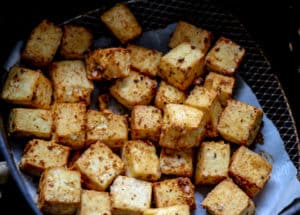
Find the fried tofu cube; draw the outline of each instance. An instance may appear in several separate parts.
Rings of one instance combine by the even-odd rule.
[[[20,164],[20,169],[25,172],[36,176],[40,176],[45,169],[53,167],[65,166],[67,165],[68,159],[71,149],[68,147],[58,144],[53,141],[47,141],[38,139],[34,139],[29,141],[24,150],[22,156]]]
[[[135,105],[146,105],[150,103],[155,94],[156,89],[157,85],[157,81],[153,80],[148,77],[143,75],[136,72],[131,71],[129,76],[123,79],[120,79],[115,82],[115,84],[110,87],[110,92],[113,97],[119,102],[127,108],[131,110],[132,110]]]
[[[214,137],[218,136],[218,134],[217,127],[220,116],[222,112],[222,108],[218,98],[218,95],[216,91],[202,87],[203,86],[195,86],[193,90],[192,90],[187,98],[183,104],[188,105],[199,109],[206,113],[206,114],[208,118],[208,124],[207,135],[210,137]]]
[[[206,76],[204,84],[204,87],[210,89],[217,91],[218,93],[219,100],[223,107],[227,105],[227,100],[231,99],[233,94],[233,90],[235,85],[235,78],[212,72],[208,72],[210,73]]]
[[[77,212],[77,215],[89,215],[93,214],[102,215],[111,215],[111,204],[110,200],[109,193],[105,192],[100,192],[92,190],[82,190],[81,195],[81,201],[79,209]]]
[[[51,66],[49,72],[53,83],[54,89],[54,98],[55,102],[61,103],[66,102],[83,102],[88,105],[90,102],[90,96],[94,88],[93,84],[87,77],[86,67],[83,61],[77,60],[68,60],[64,61],[54,62]]]
[[[197,157],[197,164],[195,174],[195,184],[200,184],[211,185],[216,184],[228,177],[228,171],[230,159],[230,145],[223,142],[225,141],[211,142],[204,141],[201,145]]]
[[[245,54],[245,49],[240,46],[227,38],[221,37],[216,43],[213,47],[208,53],[206,57],[206,67],[211,71],[231,76],[235,74]]]
[[[161,133],[159,143],[160,146],[172,149],[177,149],[177,150],[185,148],[190,148],[198,146],[206,131],[205,127],[206,123],[206,118],[204,112],[198,109],[189,106],[178,104],[167,104],[164,109],[163,123],[162,124]]]
[[[42,211],[48,214],[59,215],[74,214],[80,203],[81,187],[81,181],[80,172],[76,171],[69,170],[63,167],[54,167],[45,170],[42,175],[40,179],[39,186],[39,190],[38,205]]]
[[[111,31],[120,41],[123,44],[138,37],[142,32],[142,29],[135,17],[128,7],[124,4],[116,4],[116,5],[105,12],[101,15],[101,19],[102,21]]]
[[[190,215],[190,210],[188,205],[184,205],[185,204],[181,205],[177,205],[166,207],[160,208],[156,208],[146,209],[143,214],[144,215]]]
[[[178,178],[173,179],[169,179],[162,181],[153,183],[153,192],[155,204],[158,208],[171,206],[185,204],[189,205],[190,209],[195,209],[196,207],[194,193],[194,186],[190,180],[189,178],[180,177]]]
[[[155,106],[161,109],[163,109],[166,104],[174,103],[175,104],[181,104],[185,101],[186,97],[184,93],[175,87],[163,81],[161,81],[155,97]]]
[[[63,33],[61,28],[53,23],[47,20],[43,20],[40,24],[35,27],[31,33],[23,51],[21,55],[21,60],[25,62],[31,66],[39,68],[44,67],[50,64],[53,59],[60,44]]]
[[[175,175],[180,176],[191,177],[193,174],[193,161],[194,153],[192,148],[180,150],[175,150],[164,148],[161,149],[160,158],[160,165],[161,171],[163,174],[170,175]]]
[[[122,143],[128,139],[128,125],[126,116],[105,112],[100,112],[93,110],[87,110],[87,127],[86,140],[88,144],[94,143],[99,140],[104,143],[111,148],[119,148],[124,144]]]
[[[233,100],[228,100],[228,104],[222,113],[217,127],[218,131],[222,137],[226,140],[240,145],[244,145],[248,146],[252,144],[259,131],[262,120],[263,112],[261,109],[255,107],[239,101]]]
[[[112,213],[118,215],[142,215],[143,211],[149,208],[151,204],[152,190],[152,183],[133,178],[125,176],[118,176],[113,183],[110,188],[110,194],[112,206]]]
[[[69,25],[65,25],[64,27],[63,25],[63,33],[61,45],[60,50],[60,54],[63,58],[68,59],[76,60],[80,59],[84,59],[84,54],[87,53],[93,42],[93,35],[91,31],[86,28],[82,26]]]
[[[236,151],[235,151],[231,159],[229,170],[229,175],[233,178],[234,182],[238,184],[251,198],[255,197],[260,190],[262,190],[265,184],[268,180],[270,176],[272,169],[272,165],[268,161],[258,154],[252,151],[244,146],[242,146]]]
[[[52,93],[52,88],[51,83],[41,72],[32,70],[17,66],[15,66],[10,69],[1,94],[1,98],[6,101],[10,103],[32,107],[44,109],[48,109],[50,108]]]
[[[79,149],[85,146],[86,116],[86,108],[85,104],[81,103],[56,103],[53,107],[54,129],[53,138],[56,141],[62,144],[69,146],[73,149]]]
[[[105,144],[100,142],[96,142],[89,147],[80,157],[74,164],[74,168],[80,172],[82,176],[83,183],[87,188],[92,189],[99,191],[105,191],[108,187],[116,177],[124,171],[124,166],[123,162],[119,156],[113,153],[110,148],[105,145]]]
[[[177,24],[176,28],[170,40],[169,45],[170,48],[174,48],[180,44],[184,42],[190,43],[190,44],[195,46],[203,52],[201,53],[206,53],[210,47],[213,37],[212,33],[208,31],[201,28],[196,27],[196,26],[189,23],[183,21],[179,21]]]
[[[109,80],[119,78],[123,78],[128,76],[130,71],[130,53],[127,49],[123,48],[107,48],[105,49],[97,49],[91,52],[87,55],[85,59],[87,67],[87,75],[88,79],[93,80]]]
[[[156,153],[156,149],[154,145],[149,142],[145,142],[140,140],[136,140],[134,141],[128,141],[123,144],[121,155],[122,155],[122,159],[125,165],[125,172],[127,176],[137,178],[142,180],[151,181],[156,181],[160,178],[161,174],[160,170],[159,159]]]
[[[131,137],[133,140],[138,139],[148,139],[155,142],[158,142],[160,136],[160,132],[162,120],[162,115],[161,110],[153,106],[138,105],[133,107],[133,109],[131,113]]]
[[[127,47],[131,54],[131,67],[141,73],[149,76],[154,77],[156,76],[158,71],[158,67],[162,54],[159,52],[155,50],[150,49],[139,46],[129,44]]]
[[[201,205],[207,210],[209,214],[216,215],[223,215],[232,214],[243,215],[247,214],[252,215],[255,211],[255,206],[252,200],[235,184],[229,179],[224,180],[215,187],[206,197],[202,202]]]
[[[172,85],[182,90],[186,90],[192,83],[196,75],[201,75],[204,70],[204,62],[205,58],[203,53],[198,49],[194,46],[188,43],[182,43],[171,50],[165,55],[161,59],[159,66],[159,70],[158,75],[163,79]]]
[[[52,123],[53,125],[52,115],[51,111],[48,110],[38,109],[16,108],[12,108],[9,114],[9,122],[8,129],[9,135],[14,136],[20,137],[33,136],[41,138],[50,138],[52,134]]]

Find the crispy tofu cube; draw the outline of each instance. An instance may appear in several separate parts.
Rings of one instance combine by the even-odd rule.
[[[156,147],[149,142],[140,141],[139,139],[134,141],[128,141],[124,143],[122,150],[122,159],[125,165],[125,172],[127,176],[136,178],[148,181],[156,181],[160,178],[161,174],[160,169],[159,159],[156,153]]]
[[[244,215],[248,214],[250,215],[254,214],[255,210],[255,206],[252,200],[236,185],[229,179],[224,180],[215,187],[206,197],[202,202],[201,205],[207,210],[209,214],[216,215],[224,215],[231,214]]]
[[[93,143],[99,140],[107,145],[111,148],[119,148],[124,144],[122,143],[128,139],[128,125],[126,116],[105,112],[100,112],[93,110],[87,110],[87,132],[86,137],[88,145],[89,144]]]
[[[138,105],[133,107],[133,109],[131,113],[131,138],[135,140],[136,139],[148,139],[155,142],[158,142],[160,136],[160,132],[162,120],[162,115],[161,110],[152,106]]]
[[[199,146],[200,142],[206,131],[205,129],[206,121],[205,113],[198,109],[189,106],[178,104],[167,104],[164,109],[164,113],[162,126],[160,138],[159,143],[160,146],[172,149],[177,149],[177,150],[185,148],[190,148],[194,147]]]
[[[53,167],[66,166],[68,161],[69,154],[71,149],[69,147],[63,146],[58,144],[53,141],[47,141],[38,139],[34,139],[29,141],[24,150],[22,156],[20,164],[20,169],[25,172],[33,175],[40,176],[45,169]]]
[[[60,54],[63,58],[68,59],[84,59],[84,54],[88,51],[91,46],[93,42],[93,35],[91,31],[84,27],[83,26],[65,25],[63,28],[63,33],[61,45],[60,50]]]
[[[112,206],[112,213],[118,215],[142,215],[143,211],[150,208],[151,203],[152,189],[152,183],[148,182],[125,176],[118,176],[115,180],[110,188],[110,194]]]
[[[9,135],[18,137],[33,136],[41,138],[50,138],[52,133],[52,123],[53,123],[51,111],[48,110],[36,109],[16,108],[12,108],[10,112],[9,117],[9,122],[8,129]]]
[[[116,4],[116,5],[101,15],[101,19],[102,21],[111,31],[120,41],[123,44],[138,37],[142,32],[142,29],[135,17],[130,10],[125,4]]]
[[[156,208],[146,209],[143,214],[144,215],[190,215],[190,210],[188,205],[186,205],[182,204],[184,205],[178,205],[161,208]]]
[[[223,142],[225,141],[219,141],[217,142],[202,142],[202,143],[198,152],[197,160],[197,164],[195,174],[195,184],[200,184],[211,185],[216,184],[228,177],[228,171],[230,159],[230,145]]]
[[[100,142],[96,142],[89,147],[80,157],[74,164],[75,169],[81,172],[82,177],[84,185],[88,188],[100,191],[105,191],[115,178],[124,171],[124,165],[121,159],[108,148],[105,144]]]
[[[227,105],[225,109],[222,113],[217,127],[218,131],[222,137],[226,140],[237,144],[244,145],[248,146],[252,144],[259,130],[262,121],[263,111],[260,109],[242,102],[234,100],[229,100]]]
[[[61,167],[54,167],[45,170],[42,175],[40,179],[39,186],[39,192],[38,205],[42,211],[48,214],[59,215],[74,214],[80,203],[81,185],[81,180],[80,173],[76,171],[69,170],[65,168]]]
[[[155,94],[156,89],[157,85],[157,81],[151,79],[146,76],[143,75],[136,72],[131,71],[129,76],[123,79],[121,79],[117,80],[115,84],[110,87],[110,92],[113,97],[119,102],[126,107],[131,110],[136,105],[146,105],[150,103]]]
[[[87,67],[87,75],[88,79],[93,80],[104,80],[102,79],[109,80],[119,78],[123,78],[128,76],[130,71],[130,53],[127,49],[123,48],[108,48],[104,49],[97,49],[87,55],[85,59]]]
[[[110,200],[109,193],[105,192],[100,192],[92,190],[82,190],[81,195],[81,201],[79,210],[77,211],[77,215],[89,215],[93,214],[102,215],[111,215],[111,204]]]
[[[153,185],[153,192],[155,204],[158,208],[171,206],[185,204],[189,205],[190,209],[195,209],[196,207],[194,193],[194,186],[190,180],[191,179],[187,178],[179,177],[180,178],[171,179],[163,180],[165,181],[155,182]]]
[[[169,45],[170,48],[174,48],[180,44],[184,42],[190,43],[190,44],[195,46],[203,52],[201,53],[206,53],[208,50],[211,44],[213,37],[212,33],[208,31],[201,28],[199,28],[189,23],[183,21],[179,21],[177,24],[176,28],[170,40]]]
[[[206,57],[206,67],[211,71],[231,76],[235,74],[245,54],[245,49],[240,46],[227,38],[221,37],[216,43],[213,47],[208,53]]]
[[[21,60],[34,67],[38,67],[39,68],[44,67],[50,64],[53,59],[60,44],[62,36],[62,29],[58,26],[51,22],[47,20],[43,20],[39,25],[34,28],[30,35],[23,51],[21,55]]]
[[[83,61],[77,60],[72,61],[67,59],[66,61],[54,62],[51,66],[49,73],[53,82],[54,90],[54,98],[55,102],[61,103],[66,102],[83,102],[90,105],[90,96],[94,88],[93,84],[89,79],[88,81],[87,76],[86,67]]]
[[[150,49],[139,46],[129,44],[127,47],[131,54],[131,67],[141,73],[152,77],[156,76],[158,71],[158,67],[162,54],[159,52],[155,50]]]
[[[205,58],[203,53],[198,49],[194,46],[188,43],[182,43],[171,50],[165,55],[161,59],[159,66],[159,70],[158,75],[172,85],[182,90],[186,90],[192,83],[196,75],[201,75],[204,70],[204,60]]]
[[[48,109],[50,108],[52,93],[52,88],[51,83],[41,72],[32,70],[17,66],[15,66],[10,69],[1,94],[1,98],[6,101],[15,104],[44,109]]]
[[[163,109],[166,104],[174,103],[175,104],[180,104],[184,102],[186,98],[185,94],[174,86],[170,85],[163,81],[161,81],[155,97],[155,106],[161,109]]]
[[[58,142],[65,145],[69,146],[73,149],[77,149],[81,148],[85,146],[86,116],[86,108],[85,104],[81,103],[57,103],[53,105],[54,128],[53,139]]]
[[[192,90],[187,98],[184,103],[185,104],[199,109],[206,113],[206,114],[208,118],[208,124],[207,135],[210,137],[214,137],[218,136],[217,126],[220,116],[222,112],[222,108],[218,98],[218,95],[216,91],[202,87],[203,86],[195,86],[193,90]]]
[[[268,161],[258,154],[243,146],[242,146],[236,151],[235,151],[231,159],[229,170],[229,174],[240,187],[252,198],[256,196],[258,192],[262,189],[269,178],[272,170],[272,165]]]
[[[214,90],[218,92],[218,96],[220,101],[223,106],[226,106],[227,104],[227,100],[231,99],[233,94],[233,90],[235,85],[235,78],[231,77],[225,76],[224,75],[212,72],[210,72],[206,77],[205,79],[204,86],[206,88]]]
[[[160,164],[161,172],[164,174],[169,175],[173,175],[191,177],[193,174],[193,158],[194,154],[192,148],[180,150],[175,150],[164,148],[161,149],[160,158]]]

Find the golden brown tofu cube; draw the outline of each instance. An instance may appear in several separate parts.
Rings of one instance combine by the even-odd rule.
[[[221,37],[216,43],[213,47],[208,53],[206,57],[206,67],[211,71],[231,76],[235,74],[245,54],[245,49],[240,46],[227,38]]]
[[[242,102],[234,100],[229,100],[227,105],[225,109],[222,113],[217,127],[218,131],[222,137],[226,140],[237,144],[244,145],[248,146],[252,144],[259,130],[262,121],[263,111],[260,109]]]
[[[81,195],[81,201],[79,209],[77,212],[77,215],[90,215],[94,214],[101,215],[111,215],[111,204],[110,200],[109,193],[105,192],[100,192],[92,190],[82,190]]]
[[[229,170],[230,175],[234,180],[251,198],[255,197],[258,192],[262,189],[269,178],[272,170],[272,165],[268,161],[258,154],[243,146],[241,146],[232,156],[230,165]]]
[[[180,104],[184,102],[186,98],[185,94],[174,86],[170,85],[163,81],[161,81],[155,97],[155,106],[161,109],[163,109],[166,104],[174,103],[175,104]]]
[[[161,110],[153,106],[138,105],[133,107],[133,109],[131,113],[131,138],[135,140],[136,139],[148,139],[157,143],[159,139],[162,120],[162,115]]]
[[[233,90],[235,85],[235,78],[212,72],[210,72],[206,77],[205,79],[204,86],[206,88],[214,90],[218,92],[218,96],[220,101],[223,106],[226,106],[227,104],[227,100],[231,99],[233,94]]]
[[[215,187],[206,197],[201,203],[203,207],[207,210],[209,214],[214,215],[226,215],[230,214],[243,215],[250,215],[254,214],[255,210],[255,206],[252,200],[236,185],[229,179],[228,180],[224,180]]]
[[[40,176],[45,169],[53,167],[65,166],[67,165],[68,159],[70,152],[70,148],[65,146],[60,145],[52,141],[47,141],[38,139],[34,139],[29,141],[24,150],[22,156],[20,164],[20,169],[25,172],[33,175]]]
[[[228,177],[228,170],[230,159],[230,145],[223,142],[225,141],[220,141],[218,142],[202,142],[202,143],[198,152],[197,160],[197,164],[195,174],[195,184],[200,184],[211,185],[216,184]]]
[[[93,42],[93,35],[91,31],[90,31],[86,28],[82,26],[66,25],[63,28],[63,33],[61,45],[60,50],[60,54],[63,58],[68,59],[84,59],[84,54],[88,51],[91,46]]]
[[[157,81],[151,79],[146,76],[143,75],[136,72],[131,71],[129,76],[123,79],[120,79],[115,82],[115,84],[110,87],[110,92],[113,97],[119,102],[126,107],[131,110],[136,105],[146,105],[150,103],[155,94],[156,89],[157,85]]]
[[[159,159],[156,153],[156,149],[154,145],[149,142],[140,141],[139,139],[134,141],[128,141],[124,143],[122,150],[122,159],[125,165],[125,172],[127,176],[136,178],[148,181],[156,181],[160,178],[161,174],[160,170]]]
[[[74,164],[74,168],[81,172],[82,177],[84,185],[88,188],[100,191],[105,191],[114,179],[116,177],[124,171],[124,165],[121,159],[115,154],[105,144],[100,142],[96,142],[89,147],[80,157]]]
[[[93,80],[104,80],[102,79],[109,80],[119,78],[123,78],[128,76],[130,71],[130,54],[128,50],[124,48],[108,48],[104,49],[98,49],[91,52],[85,57],[87,68],[87,75],[88,79]]]
[[[202,87],[203,86],[195,86],[195,87],[190,93],[186,100],[185,100],[184,104],[197,108],[203,111],[207,115],[208,119],[208,124],[207,135],[210,137],[214,137],[218,136],[217,126],[220,116],[222,112],[222,108],[218,98],[218,95],[216,91]]]
[[[159,70],[158,75],[172,85],[182,90],[186,90],[192,83],[196,75],[201,75],[204,70],[204,60],[205,58],[203,53],[198,49],[194,46],[188,43],[182,43],[177,46],[162,57],[159,66]]]
[[[86,108],[85,104],[81,103],[56,103],[53,107],[54,128],[53,139],[58,142],[65,145],[69,146],[73,149],[77,149],[81,148],[85,146],[86,120]]]
[[[188,205],[184,205],[178,205],[166,207],[160,208],[156,208],[146,209],[143,214],[144,215],[190,215],[190,210]]]
[[[191,177],[193,174],[193,158],[194,154],[192,148],[180,150],[175,150],[164,148],[161,149],[160,158],[160,165],[161,171],[163,174],[170,175],[182,176]]]
[[[191,182],[189,178],[178,177],[180,178],[170,179],[154,183],[153,184],[153,192],[155,204],[158,208],[171,206],[185,204],[189,205],[190,209],[195,209],[196,207],[194,193],[194,186]]]
[[[44,67],[50,64],[54,57],[59,46],[61,42],[62,34],[63,34],[61,28],[53,23],[47,20],[43,20],[40,24],[35,27],[31,33],[27,41],[24,49],[21,56],[21,60],[25,61],[25,62],[34,67],[38,67],[39,68]]]
[[[65,61],[55,62],[52,64],[49,72],[53,83],[54,89],[54,98],[55,102],[61,103],[66,102],[83,102],[88,105],[90,102],[90,96],[94,88],[93,84],[87,77],[86,67],[83,61],[77,60],[71,61],[70,59]]]
[[[161,53],[155,50],[150,49],[139,46],[129,44],[127,47],[131,54],[131,68],[132,68],[143,74],[153,77],[157,75],[158,70],[158,66],[162,55]]]
[[[176,28],[170,40],[169,45],[170,48],[174,48],[180,44],[184,42],[190,43],[190,44],[195,46],[203,52],[201,53],[206,53],[208,50],[211,44],[213,37],[212,33],[208,31],[201,28],[199,28],[189,23],[183,21],[179,21],[177,24]]]
[[[32,70],[17,66],[15,66],[10,69],[1,94],[1,98],[6,101],[15,104],[44,109],[48,109],[50,108],[52,93],[52,88],[51,83],[41,72]]]
[[[53,123],[51,111],[47,110],[37,109],[15,108],[11,110],[9,116],[9,122],[8,129],[9,135],[14,136],[20,137],[29,136],[33,136],[41,138],[50,138],[52,133],[52,123]]]
[[[116,5],[107,11],[102,14],[101,17],[102,22],[108,27],[115,36],[119,39],[121,43],[125,43],[136,38],[137,37],[142,33],[142,29],[135,17],[127,6],[123,4],[116,4]]]
[[[167,104],[164,109],[164,113],[162,126],[159,144],[160,146],[172,149],[177,149],[177,150],[185,148],[190,148],[194,147],[199,146],[200,142],[206,131],[205,128],[206,122],[206,118],[204,114],[201,110],[189,106],[178,104]]]
[[[111,148],[119,148],[124,144],[122,143],[128,139],[128,125],[126,116],[111,113],[107,112],[100,112],[93,110],[88,110],[87,115],[87,137],[86,135],[87,143],[89,144],[93,143],[99,140],[107,145]]]
[[[38,205],[42,211],[48,214],[61,215],[74,214],[80,203],[81,185],[81,181],[80,172],[76,171],[69,170],[63,167],[54,167],[45,170],[42,175],[40,179],[39,186],[39,192]]]
[[[115,180],[110,188],[110,194],[112,206],[112,213],[118,215],[142,215],[143,211],[149,208],[151,204],[152,188],[152,183],[125,176],[118,176]]]

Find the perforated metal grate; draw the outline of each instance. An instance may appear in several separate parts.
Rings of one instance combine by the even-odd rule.
[[[239,20],[230,13],[226,11],[213,2],[208,0],[195,2],[178,0],[164,0],[158,1],[128,1],[127,4],[136,16],[145,31],[161,28],[163,28],[168,24],[181,20],[185,20],[205,29],[212,31],[217,39],[220,35],[222,35],[231,39],[245,48],[247,53],[240,68],[239,73],[250,86],[255,93],[264,111],[270,119],[274,122],[278,129],[282,138],[285,143],[286,149],[296,167],[299,168],[299,156],[298,149],[299,141],[294,123],[283,91],[277,78],[272,72],[270,64],[255,41],[251,37]],[[105,27],[99,21],[101,13],[110,6],[103,6],[103,7],[79,16],[65,22],[64,24],[68,23],[84,25],[92,29],[97,37],[105,34],[109,34]]]

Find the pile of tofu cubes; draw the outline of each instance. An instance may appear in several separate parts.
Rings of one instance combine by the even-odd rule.
[[[211,32],[205,30],[183,21],[179,21],[169,43],[170,51],[164,54],[154,50],[127,43],[142,34],[142,29],[133,14],[125,4],[118,4],[101,14],[101,20],[121,43],[120,47],[114,47],[91,50],[93,35],[86,27],[67,25],[60,27],[47,20],[42,21],[32,32],[22,51],[21,64],[11,67],[1,93],[2,100],[12,104],[8,118],[8,133],[11,138],[29,138],[20,161],[20,168],[23,172],[40,178],[37,203],[41,210],[48,214],[71,214],[86,215],[91,214],[114,215],[187,215],[200,204],[211,214],[254,214],[255,206],[252,200],[263,188],[271,175],[272,165],[266,159],[248,148],[255,143],[261,126],[263,112],[257,107],[232,99],[236,73],[245,53],[245,49],[229,39],[222,37],[215,41]],[[99,110],[90,109],[92,95],[95,81],[109,83],[107,91],[99,96]],[[113,99],[128,109],[128,116],[115,113],[108,109],[108,102]],[[210,185],[212,189],[202,202],[195,202],[195,189]]]

